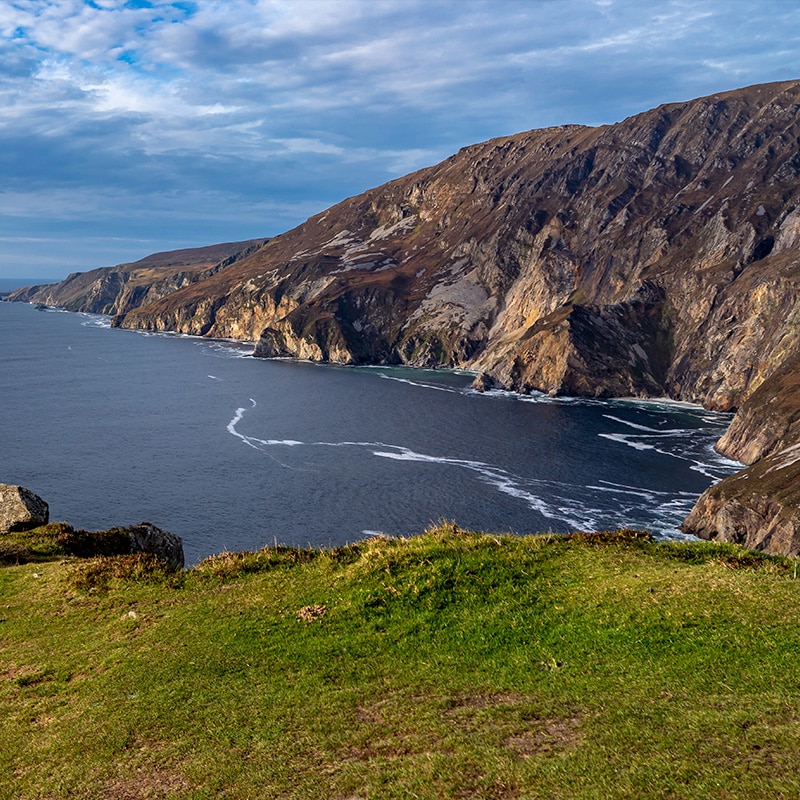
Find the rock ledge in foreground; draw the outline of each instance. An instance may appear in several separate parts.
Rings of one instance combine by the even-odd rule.
[[[68,553],[83,558],[137,554],[140,553],[153,555],[173,570],[181,570],[184,565],[184,552],[181,538],[148,522],[143,522],[138,525],[126,527],[118,527],[100,531],[76,530],[66,524],[59,536],[59,542]]]
[[[176,535],[155,526],[148,522],[144,522],[126,529],[130,533],[131,553],[150,553],[173,569],[178,570],[184,568],[184,552],[181,538]]]

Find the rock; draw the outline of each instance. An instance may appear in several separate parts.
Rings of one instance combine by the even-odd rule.
[[[742,404],[728,429],[718,443],[717,448],[723,455],[750,465],[763,457],[800,441],[800,353],[785,359]]]
[[[130,538],[131,553],[147,553],[155,556],[173,569],[178,570],[182,569],[184,565],[184,552],[181,538],[167,531],[162,530],[148,522],[142,522],[141,524],[127,528]]]
[[[58,541],[67,553],[82,558],[91,558],[101,556],[110,557],[140,553],[151,554],[172,569],[179,570],[184,566],[184,557],[182,541],[178,536],[157,527],[148,522],[143,522],[138,525],[95,531],[77,530],[65,523],[59,523]]]
[[[0,484],[0,534],[31,529],[49,523],[49,506],[43,499],[26,488],[16,485]]]
[[[784,556],[800,556],[800,443],[761,459],[753,465],[709,488],[698,500],[681,527],[684,532],[709,540],[737,543],[746,547]]]
[[[260,358],[272,358],[293,357],[297,354],[287,347],[285,336],[280,331],[267,327],[262,331],[254,349],[253,355]]]
[[[525,333],[517,350],[510,375],[501,365],[499,377],[521,391],[535,390],[558,395],[610,397],[615,396],[655,396],[666,393],[664,386],[669,356],[662,344],[669,337],[668,324],[665,320],[663,292],[645,283],[632,299],[614,304],[565,306],[539,319]]]
[[[135,262],[70,274],[66,279],[56,284],[29,286],[9,293],[10,301],[33,303],[40,311],[54,306],[73,311],[121,315],[138,306],[155,300],[199,280],[206,278],[256,250],[266,240],[258,239],[153,254]]]
[[[476,376],[471,385],[471,388],[481,393],[490,390],[495,386],[495,382],[491,376],[484,372],[481,372]]]

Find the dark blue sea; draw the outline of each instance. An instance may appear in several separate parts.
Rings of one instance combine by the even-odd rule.
[[[729,422],[729,417],[676,403],[555,399],[471,391],[469,374],[382,367],[358,368],[251,359],[249,345],[172,335],[150,334],[111,329],[107,317],[40,309],[26,304],[0,303],[0,482],[25,485],[50,503],[51,517],[89,530],[148,521],[182,536],[188,564],[223,550],[256,549],[268,544],[333,546],[374,534],[411,535],[444,518],[467,528],[520,533],[637,527],[665,536],[680,536],[676,529],[702,490],[738,467],[714,453],[713,445]]]

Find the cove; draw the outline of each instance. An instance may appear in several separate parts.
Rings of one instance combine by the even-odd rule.
[[[0,302],[0,452],[3,458],[2,482],[23,484],[49,501],[52,519],[91,529],[148,521],[182,536],[188,565],[223,550],[255,549],[274,542],[298,546],[337,546],[377,532],[409,536],[444,518],[465,528],[520,533],[637,527],[660,536],[678,536],[677,527],[704,488],[740,467],[714,453],[713,445],[731,419],[693,406],[666,402],[604,401],[478,393],[469,388],[472,376],[455,372],[381,367],[347,367],[249,358],[249,344],[111,329],[107,318]]]

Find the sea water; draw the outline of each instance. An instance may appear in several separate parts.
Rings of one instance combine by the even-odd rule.
[[[224,550],[256,549],[274,543],[302,546],[336,546],[377,533],[410,536],[445,518],[465,527],[496,532],[588,531],[622,527],[646,528],[659,536],[680,536],[677,527],[705,487],[739,468],[712,449],[730,417],[680,403],[563,399],[471,390],[471,375],[451,371],[380,367],[359,368],[251,358],[252,345],[112,329],[107,317],[37,309],[27,304],[0,303],[0,482],[25,485],[50,503],[51,518],[91,530],[148,521],[182,536],[188,564]]]

